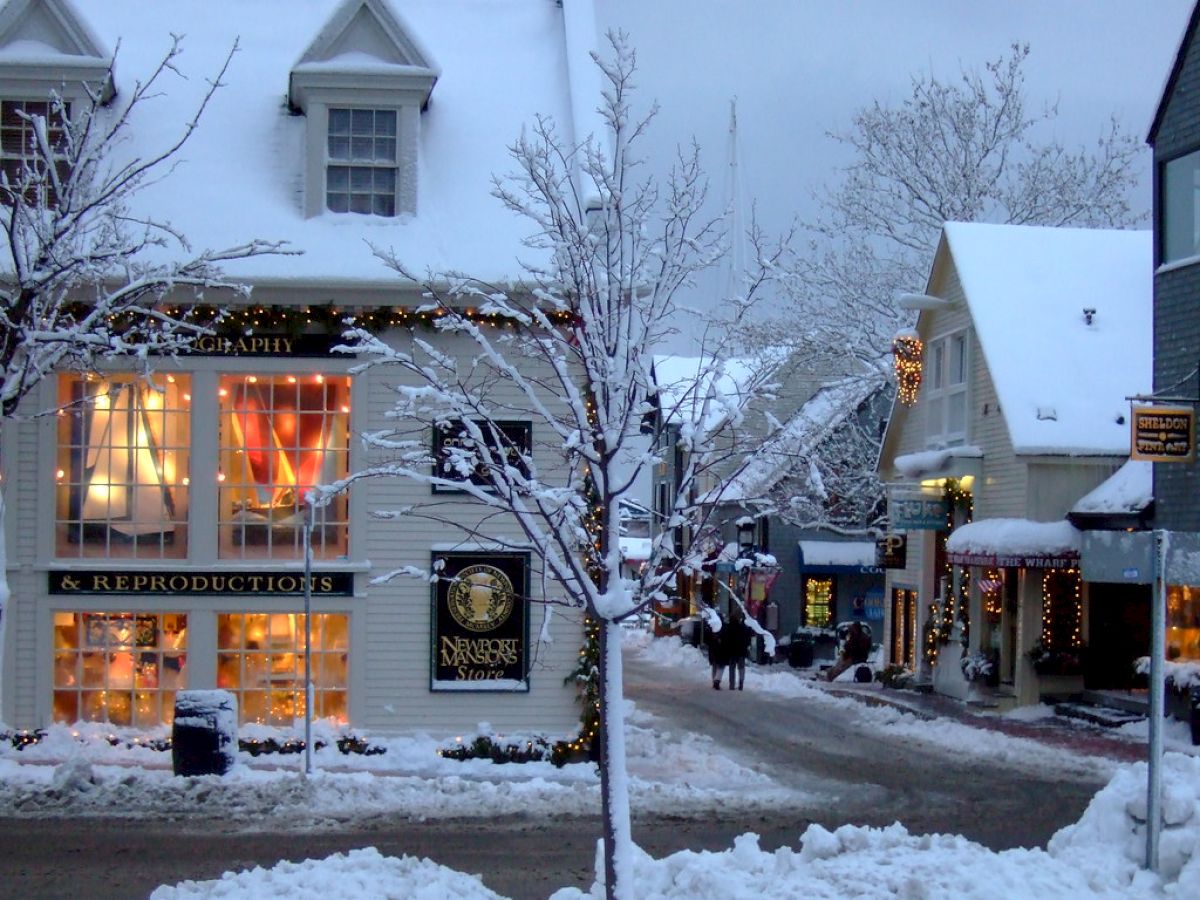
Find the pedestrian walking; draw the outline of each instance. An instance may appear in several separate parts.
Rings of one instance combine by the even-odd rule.
[[[722,677],[727,663],[724,632],[727,626],[724,617],[718,612],[716,615],[717,621],[715,630],[706,620],[704,626],[704,637],[710,665],[713,688],[719,691]]]
[[[744,690],[745,666],[753,634],[750,628],[746,623],[744,613],[738,608],[733,613],[730,621],[722,631],[725,655],[729,669],[729,690],[735,690]]]

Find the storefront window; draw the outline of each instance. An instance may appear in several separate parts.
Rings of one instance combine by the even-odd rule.
[[[1174,661],[1200,661],[1200,587],[1173,585],[1167,587],[1167,659]]]
[[[63,374],[59,379],[58,445],[56,467],[56,554],[61,557],[183,558],[187,550],[190,381],[186,375],[170,375],[146,379],[131,375],[98,378]]]
[[[290,727],[305,716],[305,616],[296,614],[274,613],[270,614],[224,614],[218,616],[218,687],[233,691],[237,696],[241,722]],[[341,614],[321,614],[313,616],[312,666],[314,689],[314,718],[331,718],[340,723],[347,722],[348,656],[348,616]]]
[[[833,615],[833,580],[829,578],[806,578],[805,583],[805,609],[804,624],[813,627],[831,627]]]
[[[219,509],[220,553],[221,558],[303,558],[304,493],[314,486],[343,478],[348,472],[347,435],[349,412],[349,378],[342,375],[223,375],[219,381],[220,415]],[[313,557],[320,559],[338,558],[347,554],[347,503],[344,495],[316,511],[312,534]]]
[[[148,727],[172,722],[175,692],[187,686],[187,616],[178,614],[55,612],[54,617],[54,673],[53,714],[55,722],[72,723],[78,721],[106,722],[118,726]]]

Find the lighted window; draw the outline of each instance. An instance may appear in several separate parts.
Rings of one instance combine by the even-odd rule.
[[[178,558],[186,556],[190,430],[189,419],[189,378],[181,375],[155,376],[151,381],[127,375],[98,378],[64,375],[59,380],[58,445],[56,464],[56,554],[61,557]]]
[[[303,559],[305,493],[313,487],[345,477],[348,470],[349,377],[307,373],[294,375],[223,375],[219,381],[220,420],[219,505],[220,557]],[[315,559],[345,557],[347,550],[347,500],[342,496],[315,511],[311,541]]]
[[[172,722],[175,691],[187,688],[187,616],[178,614],[55,612],[54,619],[53,718],[55,722],[70,723],[78,721],[103,722],[121,726],[148,727]]]
[[[1200,662],[1200,590],[1190,586],[1171,585],[1167,586],[1167,634],[1166,639],[1168,660],[1184,662]]]
[[[833,580],[828,578],[806,578],[805,583],[805,599],[804,624],[813,627],[831,627],[833,623]]]
[[[305,616],[297,614],[272,613],[268,614],[223,614],[218,616],[218,646],[217,687],[236,693],[241,722],[290,727],[305,717]],[[311,656],[314,691],[314,717],[331,719],[340,724],[347,722],[348,656],[348,616],[341,614],[313,615],[312,652]]]
[[[1195,151],[1183,156],[1166,162],[1162,169],[1160,205],[1160,234],[1162,262],[1170,262],[1200,255],[1200,151]]]
[[[330,211],[394,216],[396,212],[397,160],[397,112],[392,110],[330,108],[327,140],[326,203]]]
[[[63,117],[53,103],[47,101],[5,100],[0,102],[0,171],[8,190],[0,189],[0,197],[7,203],[12,203],[14,193],[21,193],[24,203],[31,204],[42,202],[51,207],[58,201],[53,193],[42,193],[38,186],[47,185],[45,155],[38,149],[37,136],[40,123],[46,123],[45,134],[60,177],[65,177],[68,172],[66,163],[60,159],[64,134]],[[69,105],[65,110],[69,116]]]

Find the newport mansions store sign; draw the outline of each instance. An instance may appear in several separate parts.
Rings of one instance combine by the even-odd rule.
[[[144,593],[171,595],[300,595],[306,590],[304,573],[281,571],[230,572],[169,571],[157,569],[150,571],[75,570],[48,572],[48,592],[55,595]],[[315,596],[350,596],[353,592],[353,574],[349,572],[321,572],[311,575],[311,594]]]

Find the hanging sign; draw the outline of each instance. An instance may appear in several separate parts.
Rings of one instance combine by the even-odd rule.
[[[523,554],[437,554],[434,562],[443,564],[433,591],[431,689],[437,691],[483,690],[528,691],[528,560]]]
[[[1195,432],[1194,411],[1191,407],[1133,406],[1132,412],[1131,459],[1159,462],[1192,462],[1195,457]]]
[[[907,567],[907,535],[890,533],[876,540],[875,545],[876,566],[883,569],[902,569]]]
[[[899,531],[918,530],[944,530],[948,528],[949,507],[945,497],[918,492],[897,492],[892,495],[889,511],[892,528]]]

